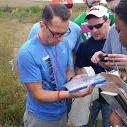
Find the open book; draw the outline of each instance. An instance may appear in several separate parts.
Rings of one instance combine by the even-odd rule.
[[[73,93],[78,92],[80,90],[84,89],[90,85],[95,86],[93,87],[98,87],[103,84],[107,83],[107,81],[104,76],[100,75],[102,74],[97,74],[99,75],[89,76],[83,75],[79,76],[76,78],[72,80],[66,84],[65,85],[65,86],[68,90],[70,94]]]

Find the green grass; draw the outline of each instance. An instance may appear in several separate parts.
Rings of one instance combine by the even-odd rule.
[[[25,102],[25,99],[26,93],[24,88],[20,86],[19,79],[15,79],[12,73],[11,66],[8,61],[12,59],[12,52],[14,47],[20,47],[22,43],[26,40],[28,32],[30,29],[32,24],[31,23],[27,23],[25,24],[21,23],[16,19],[8,17],[3,17],[5,18],[0,18],[0,29],[1,27],[0,33],[1,37],[0,35],[0,124],[4,124],[9,127],[9,126],[14,125],[18,127],[21,123],[25,105],[24,100]]]

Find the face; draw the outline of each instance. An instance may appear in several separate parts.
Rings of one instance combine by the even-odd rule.
[[[115,18],[115,20],[116,28],[119,32],[120,39],[122,43],[126,48],[127,46],[127,24],[122,21],[116,13]]]
[[[106,39],[107,35],[107,34],[109,30],[110,25],[109,20],[104,21],[103,18],[90,18],[92,19],[88,20],[88,27],[90,30],[92,36],[95,40],[99,40]]]
[[[121,0],[113,0],[109,2],[107,2],[108,9],[109,7],[114,13],[115,8],[118,4],[120,1]]]
[[[71,15],[72,13],[73,9],[72,11],[73,5],[74,4],[64,4],[67,8]]]
[[[70,32],[69,25],[68,21],[63,21],[58,17],[54,16],[54,18],[50,21],[52,22],[48,24],[47,22],[43,22],[42,33],[44,34],[42,34],[44,42],[49,45],[55,45],[61,41],[63,41],[63,37],[66,35],[67,36]]]
[[[93,7],[91,6],[99,5],[100,4],[100,0],[84,0],[84,3],[87,4],[88,7]]]

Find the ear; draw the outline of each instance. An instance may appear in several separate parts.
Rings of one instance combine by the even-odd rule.
[[[110,21],[109,18],[106,22],[110,25]]]
[[[45,26],[44,20],[41,20],[40,22],[40,26],[41,28]]]

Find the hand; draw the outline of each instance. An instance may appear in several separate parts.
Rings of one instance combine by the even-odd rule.
[[[100,60],[100,56],[104,56],[108,54],[101,52],[103,51],[97,51],[99,52],[95,52],[91,59],[92,62],[96,64],[98,64]]]
[[[88,77],[88,75],[86,74],[79,74],[75,76],[74,76],[72,80],[78,79],[84,77]]]
[[[120,69],[126,69],[127,67],[127,55],[121,54],[108,54],[108,57],[104,58],[107,60],[112,62],[109,62],[105,63],[109,66],[112,66],[113,67],[117,65]]]
[[[73,94],[70,94],[71,98],[75,98],[82,97],[86,96],[92,93],[94,87],[91,85],[89,86],[88,87],[77,92]]]

